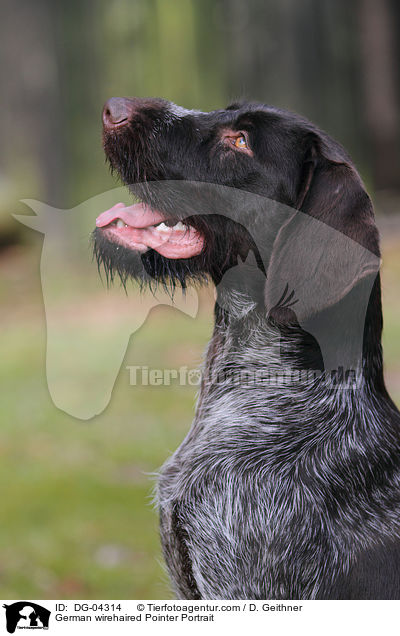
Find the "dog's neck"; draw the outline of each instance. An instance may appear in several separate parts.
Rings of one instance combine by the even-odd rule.
[[[322,417],[322,413],[329,403],[335,404],[336,414],[338,410],[347,411],[351,402],[353,412],[357,412],[365,399],[373,400],[377,409],[391,408],[392,404],[384,386],[382,356],[380,338],[382,325],[381,320],[380,287],[378,279],[372,293],[366,316],[362,357],[358,366],[349,374],[339,367],[325,372],[318,345],[312,337],[301,329],[299,325],[279,325],[249,296],[236,291],[229,295],[230,306],[227,310],[228,296],[218,293],[215,315],[214,332],[207,351],[203,380],[199,398],[199,411],[203,403],[221,399],[241,403],[244,411],[252,411],[254,404],[259,405],[259,412],[266,408],[271,419],[310,418],[312,409],[314,418]],[[340,360],[341,351],[339,346],[336,357]]]

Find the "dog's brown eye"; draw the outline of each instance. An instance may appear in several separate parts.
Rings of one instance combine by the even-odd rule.
[[[253,153],[249,144],[248,139],[246,132],[242,131],[237,131],[230,129],[226,129],[222,131],[222,139],[224,143],[229,145],[253,157]]]
[[[244,136],[245,135],[240,135],[234,140],[234,144],[236,148],[243,149],[248,149],[247,141],[246,140]]]

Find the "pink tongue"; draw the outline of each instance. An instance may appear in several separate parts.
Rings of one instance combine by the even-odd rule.
[[[162,214],[152,209],[143,203],[134,204],[130,206],[126,206],[122,203],[118,203],[108,210],[99,215],[99,216],[96,220],[96,227],[105,227],[117,219],[121,219],[125,223],[131,227],[136,228],[143,228],[158,224],[164,220],[164,218]]]
[[[96,226],[103,229],[109,239],[129,249],[142,252],[150,248],[154,249],[164,256],[171,259],[188,258],[200,254],[204,246],[204,239],[194,228],[189,226],[184,229],[165,228],[162,232],[154,227],[165,220],[164,215],[142,203],[126,206],[122,203],[118,203],[108,210],[99,215],[96,221]],[[111,223],[120,218],[126,225],[120,228]]]

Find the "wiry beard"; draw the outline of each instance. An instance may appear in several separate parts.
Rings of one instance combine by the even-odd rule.
[[[191,217],[190,222],[204,237],[205,248],[201,254],[185,259],[167,259],[151,248],[143,253],[126,248],[108,240],[100,229],[96,228],[92,235],[94,256],[100,272],[104,272],[108,284],[111,284],[117,276],[125,287],[129,277],[143,286],[147,285],[154,289],[160,285],[166,290],[172,293],[178,285],[184,290],[190,285],[206,284],[211,279],[217,286],[228,269],[237,265],[238,257],[246,258],[251,249],[257,254],[256,246],[245,229],[234,221],[217,215],[209,215],[205,217]],[[230,243],[227,244],[226,236],[230,236]]]
[[[208,278],[205,268],[205,259],[202,255],[188,259],[173,260],[165,258],[152,249],[143,254],[115,244],[106,239],[100,230],[96,229],[92,235],[94,258],[95,256],[100,275],[103,271],[108,285],[113,283],[117,276],[125,288],[129,279],[139,283],[141,288],[148,286],[153,292],[160,286],[172,296],[177,286],[185,289],[191,284],[207,284]]]

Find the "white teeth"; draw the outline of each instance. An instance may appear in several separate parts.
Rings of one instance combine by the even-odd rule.
[[[186,228],[186,226],[180,221],[172,227],[174,228],[172,229],[177,230],[185,230]]]
[[[168,226],[163,222],[156,226],[155,227],[156,230],[162,233],[163,232],[180,231],[185,230],[187,229],[185,225],[180,221],[173,226],[174,227]]]
[[[126,226],[126,224],[120,219],[119,218],[116,224],[116,227],[119,228],[127,227]]]
[[[170,228],[163,222],[156,226],[156,228],[157,230],[163,232],[169,232],[171,228]]]

